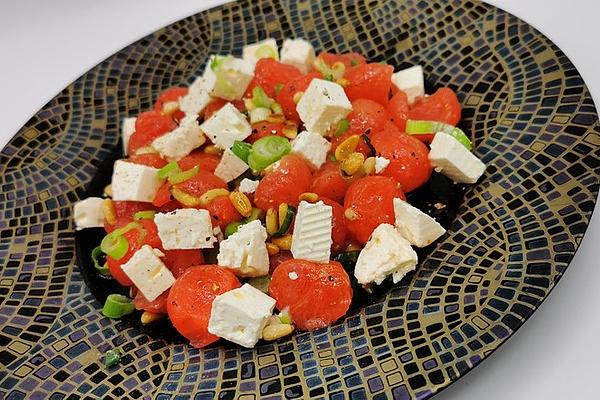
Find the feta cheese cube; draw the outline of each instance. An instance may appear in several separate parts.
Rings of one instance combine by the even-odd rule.
[[[164,183],[164,179],[160,179],[157,174],[158,169],[121,160],[117,160],[114,165],[111,184],[113,193],[113,200],[128,200],[144,202],[152,202],[160,186]]]
[[[164,264],[159,257],[165,256],[159,250],[153,249],[149,245],[144,245],[137,251],[134,254],[128,262],[122,265],[122,270],[142,293],[148,301],[153,301],[161,294],[172,286],[175,281],[174,277],[170,271]]]
[[[455,138],[450,135],[443,132],[437,132],[430,146],[429,158],[436,171],[440,172],[458,183],[476,183],[479,178],[483,175],[486,167],[484,163],[480,160]]]
[[[196,117],[203,112],[206,107],[212,100],[205,86],[206,85],[203,77],[197,77],[189,88],[188,94],[179,99],[180,110],[184,112],[188,116]]]
[[[239,187],[239,191],[243,193],[249,194],[255,192],[260,182],[256,180],[252,180],[247,178],[244,178],[240,183]]]
[[[201,146],[206,140],[206,139],[198,124],[196,115],[185,116],[181,121],[180,125],[172,131],[165,134],[153,140],[152,147],[155,149],[169,161],[177,161],[186,156],[194,149]]]
[[[272,314],[276,301],[261,291],[246,283],[242,287],[234,289],[216,296],[212,304],[211,313],[208,325],[208,331],[214,335],[221,337],[232,342],[248,348],[252,348],[262,336],[263,330]]]
[[[407,273],[415,269],[417,261],[417,255],[407,240],[390,224],[380,224],[373,232],[370,239],[360,253],[355,268],[354,274],[360,284],[368,284],[372,282],[379,284],[389,275],[393,274],[393,282],[396,283],[402,279]]]
[[[413,245],[419,247],[424,247],[429,245],[443,235],[446,231],[435,219],[405,201],[395,197],[393,201],[395,214],[395,224],[397,229],[403,237],[409,241]]]
[[[103,227],[104,221],[104,215],[102,205],[104,199],[97,197],[89,197],[89,198],[76,202],[73,208],[74,220],[77,230],[94,227]]]
[[[233,153],[230,149],[226,149],[223,154],[221,159],[215,170],[214,174],[225,181],[225,182],[229,182],[235,179],[245,172],[249,167],[246,163]]]
[[[158,234],[165,250],[180,249],[189,249],[212,248],[217,240],[213,235],[213,231],[210,214],[207,210],[199,209],[185,208],[166,213],[159,213],[155,214],[154,219],[158,230]]]
[[[275,39],[271,38],[268,38],[264,40],[253,44],[244,46],[243,51],[243,59],[255,65],[260,58],[272,58],[278,61],[279,57],[277,44]]]
[[[238,276],[245,277],[253,277],[267,275],[269,271],[269,258],[266,246],[267,232],[259,220],[254,220],[239,227],[237,232],[221,242],[219,252],[217,256],[218,265],[229,269]]]
[[[227,100],[237,100],[241,99],[254,75],[254,64],[248,61],[230,56],[211,56],[203,75],[204,85],[211,97],[218,97]]]
[[[323,138],[320,134],[306,131],[302,131],[292,142],[292,152],[302,155],[305,159],[311,163],[313,167],[318,169],[326,160],[327,154],[331,147],[331,143],[327,139]]]
[[[128,153],[128,146],[129,140],[135,131],[136,117],[129,117],[123,119],[121,125],[121,130],[123,150],[123,154],[125,157]]]
[[[351,104],[346,95],[342,87],[336,83],[319,79],[313,79],[298,103],[296,109],[307,130],[325,136],[331,128],[335,126],[339,121],[347,116],[351,110]]]
[[[301,201],[298,208],[295,220],[292,238],[291,251],[294,258],[309,260],[317,262],[328,262],[330,258],[330,253],[332,242],[332,218],[333,212],[332,207],[323,203],[322,201],[312,204],[305,201]]]
[[[405,93],[407,96],[409,104],[413,104],[415,100],[425,95],[423,70],[421,66],[417,65],[397,72],[393,74],[391,79],[393,84]]]
[[[281,63],[288,64],[294,66],[300,70],[304,74],[308,73],[312,68],[315,57],[315,51],[312,45],[308,41],[301,39],[286,39],[283,43],[281,51]]]
[[[389,165],[390,161],[384,157],[380,156],[376,156],[375,161],[375,170],[376,174],[378,174],[384,171],[387,166]]]
[[[252,129],[245,116],[230,103],[227,103],[207,120],[200,125],[201,130],[209,137],[214,144],[222,149],[230,149],[233,145],[234,141],[238,140],[242,141],[251,134]]]

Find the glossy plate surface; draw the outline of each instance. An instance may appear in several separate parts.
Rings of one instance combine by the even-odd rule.
[[[279,398],[426,399],[468,372],[501,345],[534,312],[566,270],[587,227],[598,193],[600,134],[597,113],[589,93],[577,71],[564,54],[539,32],[515,17],[486,4],[467,1],[260,1],[230,4],[189,17],[132,44],[89,71],[55,97],[26,124],[0,153],[0,397],[12,398],[147,398]],[[467,192],[449,234],[421,264],[417,272],[381,299],[330,328],[302,334],[248,351],[229,344],[200,350],[150,336],[129,324],[106,320],[76,266],[72,203],[86,196],[103,161],[110,158],[119,141],[119,120],[149,109],[158,92],[172,85],[189,84],[202,71],[208,54],[240,53],[243,45],[268,36],[281,40],[286,37],[305,37],[320,49],[360,52],[372,60],[385,60],[398,67],[424,64],[429,90],[446,84],[456,90],[464,107],[463,123],[473,134],[477,153],[489,165],[484,179]],[[117,346],[124,354],[120,365],[107,371],[100,360],[103,353]]]

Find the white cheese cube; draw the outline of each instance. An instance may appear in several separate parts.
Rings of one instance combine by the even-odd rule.
[[[403,91],[407,96],[409,104],[413,104],[417,98],[425,96],[423,68],[418,65],[397,72],[393,74],[391,79],[393,84],[399,89]]]
[[[253,277],[267,275],[269,271],[269,256],[266,247],[267,232],[259,220],[254,220],[239,227],[236,233],[221,242],[217,258],[219,266],[230,269],[236,275],[242,277]]]
[[[305,159],[311,163],[313,167],[319,169],[326,160],[327,154],[331,147],[331,143],[327,139],[323,138],[320,134],[306,131],[302,131],[292,142],[292,152],[302,155]]]
[[[351,111],[351,104],[346,95],[342,87],[336,83],[319,79],[313,79],[298,103],[296,109],[307,130],[313,132],[324,135],[342,119],[346,117]]]
[[[227,100],[237,100],[241,99],[254,75],[254,64],[248,61],[230,56],[211,56],[203,75],[204,85],[211,97],[218,97]]]
[[[206,107],[212,100],[205,86],[205,82],[203,77],[197,77],[189,88],[188,94],[179,99],[180,110],[184,112],[188,116],[192,116],[196,117],[203,112]]]
[[[111,184],[113,193],[112,200],[128,200],[144,202],[152,202],[160,186],[164,183],[164,179],[160,179],[157,174],[158,169],[121,160],[117,160],[114,165]]]
[[[201,146],[206,140],[206,139],[197,121],[197,116],[191,115],[182,119],[179,126],[175,129],[155,139],[152,143],[152,147],[155,149],[169,161],[177,161],[186,156],[193,150]]]
[[[216,296],[212,304],[211,313],[208,325],[208,331],[214,335],[221,337],[232,342],[251,349],[262,337],[263,330],[272,314],[276,301],[261,291],[246,283],[242,287],[234,289]]]
[[[323,263],[329,261],[332,242],[332,207],[323,203],[322,201],[313,204],[305,201],[301,201],[298,208],[295,220],[292,238],[291,251],[294,258],[314,261]]]
[[[128,145],[129,141],[135,130],[136,117],[129,117],[123,119],[121,125],[121,130],[123,149],[123,154],[125,157],[128,153]]]
[[[395,224],[397,229],[403,237],[409,241],[413,245],[419,247],[424,247],[429,245],[443,235],[446,231],[435,219],[405,201],[395,197],[393,201],[395,214]]]
[[[227,149],[231,148],[236,140],[242,141],[251,134],[252,129],[245,116],[234,106],[230,103],[227,103],[207,120],[200,125],[201,130],[209,137],[214,144],[222,149]]]
[[[257,61],[262,58],[272,58],[278,61],[279,57],[277,44],[274,38],[269,38],[262,41],[252,44],[244,46],[243,51],[243,59],[255,65]]]
[[[223,154],[221,159],[215,170],[215,175],[222,179],[226,182],[229,182],[235,179],[245,172],[249,167],[246,163],[234,154],[230,149],[226,149]]]
[[[312,68],[315,57],[315,51],[313,47],[309,42],[302,39],[286,39],[283,43],[281,51],[281,63],[288,64],[294,66],[300,70],[304,74],[308,73]]]
[[[484,163],[480,160],[455,138],[450,135],[443,132],[437,132],[430,146],[429,158],[436,171],[440,172],[454,181],[460,183],[476,183],[479,178],[483,175],[486,167]]]
[[[378,174],[384,171],[387,166],[389,165],[390,161],[384,157],[380,156],[375,157],[375,170],[376,174]]]
[[[189,249],[212,248],[217,240],[213,235],[213,231],[210,214],[207,210],[199,209],[185,208],[166,213],[159,213],[155,214],[154,218],[158,231],[159,236],[165,250],[180,249]]]
[[[174,277],[170,271],[159,258],[165,255],[158,250],[154,249],[147,245],[143,245],[138,251],[137,250],[128,262],[122,265],[123,272],[127,275],[148,301],[152,301],[172,286],[175,281]]]
[[[89,197],[89,198],[76,202],[73,208],[74,220],[77,231],[84,228],[103,227],[104,221],[104,215],[102,205],[104,199],[97,197]]]
[[[393,274],[393,282],[396,283],[402,279],[407,273],[415,269],[417,262],[417,255],[407,240],[390,224],[380,224],[373,232],[370,239],[360,253],[355,268],[354,274],[359,284],[368,284],[373,282],[379,285],[388,275]]]
[[[260,182],[260,181],[248,179],[249,178],[244,178],[240,183],[239,187],[239,191],[243,193],[249,194],[255,192]]]

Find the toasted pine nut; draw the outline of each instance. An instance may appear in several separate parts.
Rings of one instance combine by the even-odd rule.
[[[341,162],[340,167],[345,173],[349,175],[353,175],[361,169],[363,165],[365,158],[363,154],[359,152],[352,152],[346,159]]]
[[[300,91],[298,92],[296,92],[293,97],[293,102],[297,105],[304,94],[304,92]]]
[[[310,203],[314,203],[318,201],[319,199],[319,195],[315,193],[311,192],[304,192],[299,196],[299,200],[302,201],[306,201]]]
[[[177,111],[178,111],[180,106],[178,101],[171,101],[169,102],[163,103],[162,112],[165,114],[170,115]]]
[[[262,335],[264,340],[269,341],[273,341],[288,335],[294,331],[294,325],[288,324],[275,324],[273,325],[267,325],[263,330]]]
[[[347,208],[344,212],[345,218],[351,221],[358,219],[359,215],[358,214],[355,210],[351,208]]]
[[[146,146],[144,147],[138,148],[135,152],[136,155],[149,154],[156,154],[159,152],[151,146]]]
[[[348,79],[344,78],[339,78],[337,81],[338,84],[343,87],[347,87],[349,84],[350,83]]]
[[[282,130],[283,135],[289,139],[293,139],[297,136],[298,130],[298,128],[296,124],[290,121],[286,121],[286,122]]]
[[[373,173],[375,170],[375,157],[368,157],[364,162],[362,168],[365,175],[369,175]]]
[[[252,210],[252,206],[250,201],[244,193],[238,191],[229,193],[229,197],[234,207],[242,216],[247,217],[251,216]]]
[[[285,122],[285,118],[283,115],[279,114],[271,114],[267,119],[268,122],[271,123],[283,123]]]
[[[113,225],[117,222],[117,216],[113,201],[110,199],[104,199],[102,203],[102,209],[104,216],[105,219],[108,224]]]
[[[359,245],[351,243],[351,244],[348,245],[346,249],[347,252],[356,251],[360,251],[362,249]]]
[[[108,197],[111,197],[111,199],[113,195],[112,186],[110,183],[109,185],[105,186],[104,191],[103,189],[103,194]]]
[[[217,189],[212,189],[204,193],[199,199],[199,205],[204,206],[208,205],[210,202],[219,197],[229,196],[229,191],[225,189],[221,188],[215,188]]]
[[[287,215],[288,207],[287,203],[281,203],[278,208],[278,218],[279,226],[281,227],[284,223],[285,219]]]
[[[266,243],[267,250],[269,255],[271,255],[271,256],[276,254],[279,252],[279,248],[277,245],[267,242],[269,243]]]
[[[214,145],[208,145],[204,147],[203,152],[207,154],[217,154],[217,155],[222,153],[222,149]]]
[[[267,234],[272,235],[276,233],[279,228],[277,211],[273,208],[269,208],[266,213],[266,220],[265,218]]]
[[[291,250],[292,236],[291,234],[287,234],[280,237],[271,239],[271,242],[276,245],[279,249],[284,250]]]
[[[188,207],[194,207],[200,205],[200,199],[197,197],[193,196],[182,190],[175,187],[171,188],[171,193],[175,199],[184,205]]]
[[[152,323],[161,319],[164,317],[164,314],[148,312],[149,311],[144,311],[141,316],[141,322],[144,326],[145,325]]]
[[[343,161],[350,156],[350,154],[354,153],[358,145],[360,137],[357,135],[352,135],[345,140],[336,148],[335,153],[335,157],[339,162]]]

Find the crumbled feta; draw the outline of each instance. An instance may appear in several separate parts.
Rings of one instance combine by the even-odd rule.
[[[154,218],[164,250],[181,249],[189,249],[212,248],[217,239],[213,236],[213,231],[210,214],[207,210],[201,209],[185,208],[166,213],[159,213],[155,214]]]
[[[217,296],[212,303],[211,313],[208,325],[208,331],[214,335],[221,337],[232,342],[248,348],[254,347],[254,346],[262,336],[263,330],[272,314],[276,301],[261,291],[246,283],[242,287],[231,290]]]
[[[255,65],[260,58],[273,58],[278,61],[279,55],[278,47],[275,39],[269,38],[262,41],[252,44],[244,46],[243,51],[243,59]]]
[[[204,82],[204,86],[212,97],[218,97],[229,101],[241,99],[254,75],[254,64],[245,60],[232,57],[233,56],[212,56],[209,61],[203,75]]]
[[[328,262],[330,258],[330,253],[332,242],[332,219],[333,211],[331,206],[325,204],[321,201],[314,203],[309,203],[305,201],[301,201],[298,208],[295,220],[292,238],[291,251],[294,258],[309,260],[317,262]]]
[[[384,171],[387,166],[389,165],[390,161],[384,157],[378,155],[375,159],[375,172],[378,174]]]
[[[435,219],[408,203],[398,198],[394,198],[393,202],[395,214],[395,224],[397,229],[403,237],[407,239],[412,245],[419,247],[424,247],[429,245],[443,235],[446,231]]]
[[[309,42],[302,39],[286,39],[283,43],[281,51],[281,63],[288,64],[294,66],[300,70],[304,74],[308,73],[312,68],[313,63],[315,59],[315,51],[313,47]]]
[[[123,154],[125,157],[128,153],[128,144],[131,137],[135,131],[135,124],[137,119],[138,118],[134,117],[123,118],[121,125],[121,130],[123,150]]]
[[[259,220],[255,220],[248,223],[241,225],[235,233],[220,243],[220,248],[217,257],[218,265],[229,269],[237,275],[243,277],[253,277],[266,275],[269,271],[269,258],[266,246],[267,232]]]
[[[104,215],[102,205],[104,199],[97,197],[90,197],[75,203],[73,208],[74,220],[77,230],[94,227],[103,227],[104,221]]]
[[[230,150],[226,149],[223,154],[221,159],[215,170],[214,174],[225,181],[225,182],[229,182],[235,179],[241,175],[250,168],[243,160],[238,157]]]
[[[292,271],[293,272],[288,273],[288,276],[290,280],[297,280],[298,278],[298,274],[296,272]]]
[[[403,91],[407,96],[409,104],[413,104],[415,100],[425,95],[423,70],[421,66],[417,65],[397,72],[393,74],[391,79],[393,84],[399,89]]]
[[[388,275],[393,274],[393,282],[396,283],[402,279],[407,273],[415,269],[417,261],[417,255],[407,240],[390,224],[380,224],[373,232],[370,239],[360,253],[355,268],[354,274],[360,284],[368,284],[373,282],[379,285]]]
[[[165,255],[158,250],[154,249],[147,245],[144,245],[137,251],[133,255],[130,260],[121,266],[122,270],[142,293],[148,301],[153,301],[161,294],[172,286],[175,281],[174,277],[170,271],[159,258]]]
[[[430,146],[429,159],[437,171],[442,173],[456,182],[461,183],[476,183],[479,178],[483,175],[486,167],[484,163],[480,160],[455,138],[450,135],[443,132],[437,132]]]
[[[351,104],[346,95],[342,87],[336,83],[320,79],[313,79],[298,103],[296,109],[307,130],[313,132],[323,135],[326,135],[330,129],[349,114],[351,110]]]
[[[227,149],[231,148],[236,140],[242,141],[251,134],[252,129],[245,116],[230,103],[227,103],[207,120],[200,125],[201,130],[210,138],[213,143],[222,149]]]
[[[252,180],[247,178],[244,178],[240,183],[239,187],[239,191],[243,193],[250,194],[255,192],[260,182],[260,181],[256,180]]]
[[[152,147],[155,149],[169,161],[177,161],[186,156],[193,150],[201,146],[206,140],[206,139],[197,121],[197,116],[191,115],[183,118],[177,128],[155,139],[152,143]]]
[[[320,134],[306,131],[302,131],[292,142],[292,152],[302,155],[305,159],[311,163],[313,167],[318,169],[326,160],[327,154],[331,147],[331,143],[327,139],[323,138]]]
[[[224,235],[220,227],[218,226],[217,226],[213,228],[213,234],[218,242],[221,242],[223,239],[224,241]]]
[[[164,183],[164,179],[160,179],[157,174],[158,169],[121,160],[117,160],[114,165],[111,184],[113,195],[113,200],[128,200],[144,202],[152,202],[160,186]]]
[[[188,94],[179,99],[179,109],[184,112],[186,116],[191,116],[196,117],[203,112],[206,107],[212,100],[206,87],[206,85],[203,77],[197,77],[190,87],[189,87]]]

